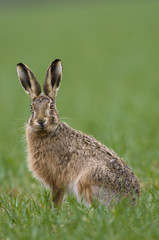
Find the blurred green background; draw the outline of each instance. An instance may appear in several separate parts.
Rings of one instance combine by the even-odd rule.
[[[39,185],[31,176],[26,167],[25,138],[25,125],[30,113],[30,100],[21,87],[16,74],[16,63],[21,62],[27,64],[32,70],[42,85],[49,63],[56,58],[62,59],[63,65],[63,79],[58,95],[57,104],[62,120],[67,122],[73,127],[95,136],[100,141],[116,151],[131,167],[140,180],[143,191],[149,191],[154,187],[159,192],[159,112],[158,108],[159,96],[159,2],[154,0],[148,1],[132,1],[47,1],[43,2],[37,1],[33,2],[11,1],[1,4],[0,13],[0,140],[0,193],[14,193],[34,191]]]

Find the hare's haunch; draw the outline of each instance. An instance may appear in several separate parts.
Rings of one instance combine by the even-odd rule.
[[[21,63],[17,64],[17,73],[20,81],[25,91],[30,97],[32,101],[31,108],[31,116],[26,127],[26,134],[28,153],[28,165],[34,176],[50,187],[53,194],[53,202],[58,205],[62,203],[65,192],[72,192],[79,201],[83,200],[85,205],[91,205],[94,199],[101,201],[106,205],[108,205],[112,199],[118,199],[122,196],[127,197],[132,197],[133,203],[140,194],[140,185],[138,179],[124,161],[120,158],[111,150],[92,137],[71,128],[65,123],[60,121],[59,115],[56,106],[56,97],[60,84],[62,76],[62,64],[60,59],[55,59],[50,65],[47,71],[44,83],[44,93],[41,93],[41,89],[40,85],[32,71],[25,65]]]

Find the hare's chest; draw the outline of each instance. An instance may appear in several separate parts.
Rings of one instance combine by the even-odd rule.
[[[56,158],[52,152],[47,149],[44,150],[42,147],[33,146],[35,147],[33,148],[29,146],[28,147],[28,165],[29,169],[37,179],[40,179],[45,185],[49,185],[50,186],[54,180],[56,174],[55,170],[55,166]]]

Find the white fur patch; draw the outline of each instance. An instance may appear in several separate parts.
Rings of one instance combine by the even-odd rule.
[[[79,203],[80,201],[80,196],[79,195],[77,186],[80,178],[81,178],[81,175],[79,175],[73,182],[69,183],[68,189],[70,193],[71,192],[77,199]]]
[[[46,116],[50,116],[50,109],[46,109]]]
[[[89,207],[92,205],[84,199],[84,196],[80,196],[78,190],[78,184],[80,179],[83,174],[82,174],[78,176],[74,181],[69,184],[68,188],[69,192],[73,194],[76,198],[79,203],[82,203],[80,202],[84,203],[85,206]]]

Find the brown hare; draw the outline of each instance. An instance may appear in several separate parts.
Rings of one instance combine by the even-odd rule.
[[[50,65],[47,71],[44,83],[44,93],[41,93],[41,88],[39,83],[31,70],[26,65],[21,63],[17,64],[17,73],[20,81],[25,91],[30,97],[32,101],[31,108],[31,116],[26,126],[26,135],[28,154],[28,165],[34,176],[42,181],[45,185],[50,187],[52,191],[54,204],[59,205],[62,203],[65,193],[70,192],[74,194],[78,201],[82,201],[85,205],[90,206],[95,199],[102,201],[105,205],[109,205],[113,198],[118,200],[121,196],[131,198],[133,203],[135,203],[136,199],[140,194],[140,185],[138,179],[124,161],[120,158],[111,150],[92,137],[71,128],[65,123],[60,121],[59,115],[56,106],[56,97],[60,84],[62,76],[62,64],[60,59],[55,59]]]

